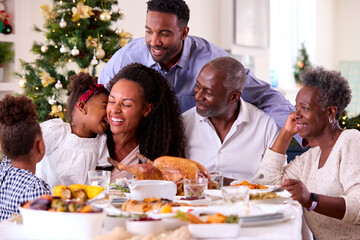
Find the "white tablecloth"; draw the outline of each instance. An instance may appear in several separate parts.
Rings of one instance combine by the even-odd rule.
[[[295,240],[308,239],[308,233],[306,228],[302,231],[302,208],[298,203],[294,202],[291,205],[293,210],[295,210],[295,213],[292,219],[284,222],[273,224],[259,226],[253,227],[241,227],[238,237],[234,238],[235,239],[243,240],[248,239],[293,239]],[[23,240],[30,239],[40,239],[38,238],[33,238],[26,236],[23,230],[23,225],[19,224],[15,224],[7,221],[0,222],[0,240],[10,239],[8,240],[19,239]],[[302,232],[305,233],[303,238]]]

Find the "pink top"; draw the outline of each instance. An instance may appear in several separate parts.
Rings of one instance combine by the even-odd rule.
[[[139,163],[139,158],[136,154],[138,151],[139,153],[139,146],[137,146],[121,161],[122,164],[127,165],[134,165]],[[121,171],[115,168],[116,169],[112,170],[111,176],[111,180],[112,184],[116,179],[121,178],[126,178],[130,179],[134,177],[134,175],[127,171]]]

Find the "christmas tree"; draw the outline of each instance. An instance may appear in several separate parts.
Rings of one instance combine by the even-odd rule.
[[[311,66],[311,64],[309,60],[309,56],[305,47],[304,43],[302,43],[300,48],[299,51],[296,64],[294,66],[294,75],[296,83],[301,84],[300,75],[301,72],[307,67]]]
[[[19,85],[24,88],[24,93],[33,100],[38,107],[39,120],[43,121],[48,119],[57,117],[64,118],[64,114],[68,94],[67,87],[69,81],[69,77],[79,71],[89,71],[92,75],[96,76],[96,66],[102,61],[106,62],[118,49],[122,47],[131,40],[131,34],[117,28],[114,31],[110,26],[124,15],[123,11],[117,8],[118,1],[114,0],[85,0],[81,1],[73,0],[54,0],[52,8],[48,4],[41,5],[41,12],[45,19],[43,30],[34,25],[34,30],[45,34],[45,40],[43,43],[33,42],[32,51],[36,56],[34,62],[27,62],[20,60],[24,73],[16,73],[20,78]]]

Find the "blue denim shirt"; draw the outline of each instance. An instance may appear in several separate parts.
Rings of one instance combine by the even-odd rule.
[[[125,66],[131,63],[137,62],[149,67],[153,68],[160,72],[169,82],[174,89],[178,98],[183,112],[195,106],[195,101],[193,89],[198,75],[203,66],[208,62],[213,59],[224,56],[230,56],[227,52],[202,38],[194,36],[187,36],[184,43],[182,54],[178,63],[171,68],[168,72],[157,63],[153,59],[146,45],[144,37],[133,40],[115,53],[105,66],[100,75],[98,82],[107,87],[108,82]],[[247,77],[246,84],[241,96],[243,100],[252,104],[262,110],[267,114],[273,117],[276,123],[282,128],[290,112],[295,111],[294,106],[279,92],[271,87],[268,83],[256,78],[252,71],[247,68]]]

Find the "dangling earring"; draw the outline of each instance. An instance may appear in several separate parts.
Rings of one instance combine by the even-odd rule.
[[[332,124],[333,120],[329,118],[330,119],[328,119],[330,124]]]

